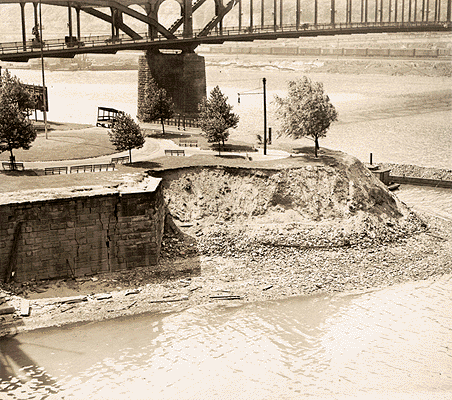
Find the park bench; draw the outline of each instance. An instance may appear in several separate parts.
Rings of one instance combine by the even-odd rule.
[[[179,146],[184,147],[197,147],[198,145],[198,144],[197,140],[180,140],[179,142]]]
[[[114,170],[115,168],[115,164],[113,163],[109,163],[111,164],[94,164],[93,167],[93,172],[100,171],[104,171],[102,170],[108,171],[109,169]]]
[[[67,166],[60,166],[58,167],[49,167],[45,168],[45,175],[54,174],[59,174],[63,173],[67,174]]]
[[[71,166],[70,169],[70,173],[72,173],[77,172],[75,173],[82,172],[92,172],[93,170],[93,166],[91,165],[80,165],[76,166]]]
[[[165,149],[165,155],[176,156],[185,156],[185,150],[181,150],[175,149],[176,150],[170,149]]]
[[[114,164],[119,163],[117,164],[122,164],[129,163],[129,156],[125,156],[121,157],[114,157],[111,159],[111,163]]]
[[[24,170],[24,164],[19,162],[12,163],[10,162],[2,162],[2,165],[3,169],[8,170]]]

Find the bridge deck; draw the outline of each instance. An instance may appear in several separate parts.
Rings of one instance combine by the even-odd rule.
[[[451,31],[451,22],[427,22],[380,22],[325,24],[311,24],[274,26],[274,25],[250,27],[239,29],[235,27],[222,29],[217,31],[213,30],[207,36],[200,36],[201,31],[193,32],[193,37],[185,38],[180,35],[173,39],[168,39],[160,35],[152,40],[147,33],[142,34],[142,39],[134,39],[124,34],[113,40],[110,35],[81,37],[79,41],[68,43],[63,39],[45,40],[43,44],[43,57],[73,57],[77,54],[90,53],[115,53],[122,50],[143,50],[152,48],[167,49],[180,49],[201,44],[219,44],[229,41],[240,41],[271,40],[281,38],[293,38],[306,36],[341,35],[372,33],[435,31]],[[0,44],[0,61],[27,61],[32,58],[37,58],[41,56],[41,46],[28,40],[26,43],[20,42],[4,43]]]

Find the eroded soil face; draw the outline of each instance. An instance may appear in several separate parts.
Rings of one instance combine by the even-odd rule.
[[[341,247],[359,244],[370,244],[390,242],[422,230],[426,226],[357,160],[351,157],[331,165],[311,165],[279,170],[216,168],[189,168],[167,171],[162,174],[165,197],[170,215],[177,225],[184,227],[184,232],[196,239],[198,250],[203,254],[216,255],[229,246],[229,253],[248,252],[257,246],[285,246],[299,248],[314,248]]]

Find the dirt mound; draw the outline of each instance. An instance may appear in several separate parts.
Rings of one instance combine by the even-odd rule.
[[[251,246],[331,247],[391,241],[411,234],[422,228],[422,222],[413,214],[358,160],[348,157],[340,160],[334,165],[309,165],[279,170],[218,167],[186,168],[163,172],[164,194],[170,214],[178,224],[186,227],[185,231],[198,239],[198,249],[209,254],[244,252]]]

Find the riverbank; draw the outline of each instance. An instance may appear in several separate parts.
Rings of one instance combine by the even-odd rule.
[[[218,176],[217,187],[203,187],[202,180],[212,183],[212,175],[217,174],[212,167],[210,173],[195,170],[181,180],[173,176],[166,179],[165,188],[174,220],[169,220],[163,241],[159,271],[173,271],[164,273],[145,268],[121,272],[50,281],[35,281],[3,287],[3,297],[7,305],[15,308],[15,313],[1,316],[1,335],[54,326],[107,319],[149,312],[166,312],[210,304],[237,304],[295,296],[372,290],[403,282],[429,279],[433,280],[452,272],[452,229],[448,221],[425,214],[418,216],[408,213],[404,223],[393,223],[391,219],[360,219],[341,223],[342,230],[337,229],[327,221],[305,224],[293,218],[296,214],[277,204],[274,210],[255,219],[240,220],[240,208],[255,215],[248,203],[244,205],[241,201],[254,202],[257,211],[261,202],[259,198],[266,193],[278,203],[288,204],[289,194],[279,190],[285,188],[292,190],[300,185],[273,187],[286,179],[302,179],[291,172],[286,178],[277,171],[266,172],[274,177],[269,180],[262,175],[242,176],[238,178]],[[230,210],[218,206],[215,221],[200,219],[200,209],[212,214],[206,206],[218,200],[226,205],[230,204]],[[375,199],[379,212],[387,214],[391,196],[380,193]],[[325,198],[328,202],[335,201],[333,208],[338,214],[343,192],[337,189],[338,199]],[[252,197],[246,194],[247,187],[260,192]],[[188,198],[181,196],[180,185],[184,185]],[[233,195],[237,189],[244,195],[243,200]],[[311,174],[317,167],[307,166],[306,173]],[[274,233],[276,219],[283,223]],[[177,201],[186,202],[190,207],[184,209]],[[29,316],[19,315],[28,308],[30,312]],[[354,193],[360,193],[360,188],[355,186]],[[299,193],[291,192],[294,197],[299,197]],[[228,196],[233,196],[235,202],[230,201]]]
[[[26,283],[14,295],[10,292],[2,292],[8,304],[19,311],[14,314],[0,316],[1,324],[0,335],[8,335],[34,329],[108,319],[148,312],[161,312],[178,311],[204,304],[241,304],[249,302],[316,294],[373,290],[408,281],[439,279],[443,274],[452,274],[452,230],[448,224],[434,217],[422,216],[429,228],[421,233],[379,246],[365,246],[359,245],[348,248],[318,249],[309,250],[279,247],[253,248],[248,254],[207,256],[194,255],[193,243],[190,239],[165,235],[162,266],[171,263],[179,271],[169,276],[157,276],[145,268],[127,272],[64,280]],[[30,305],[30,316],[18,316],[24,301]]]

